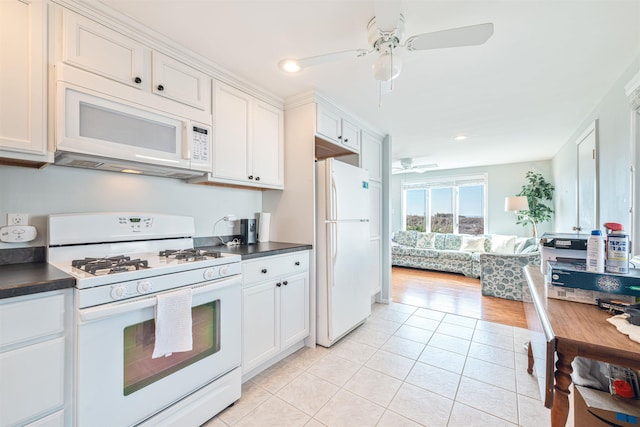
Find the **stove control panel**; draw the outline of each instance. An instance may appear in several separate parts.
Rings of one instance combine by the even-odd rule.
[[[172,273],[125,281],[108,285],[85,288],[77,290],[79,308],[89,307],[142,296],[151,296],[157,293],[191,285],[198,285],[205,282],[215,282],[227,277],[236,276],[240,277],[241,266],[239,261],[221,265],[198,268]],[[129,274],[144,273],[152,270],[140,270],[131,272]],[[119,275],[107,275],[111,277],[117,278]]]
[[[131,216],[122,216],[118,218],[118,223],[134,232],[137,232],[146,229],[151,228],[153,221],[153,217]]]

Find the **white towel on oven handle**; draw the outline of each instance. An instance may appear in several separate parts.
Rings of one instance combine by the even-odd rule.
[[[192,326],[192,291],[190,287],[186,289],[180,290],[157,295],[157,302],[155,310],[155,344],[152,358],[158,358],[164,356],[169,356],[174,352],[190,351],[193,347]]]

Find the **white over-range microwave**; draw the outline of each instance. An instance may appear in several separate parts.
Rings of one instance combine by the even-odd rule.
[[[56,152],[55,163],[60,165],[170,177],[183,179],[201,176],[212,170],[212,129],[210,125],[156,110],[118,98],[63,82],[58,82],[56,113]]]

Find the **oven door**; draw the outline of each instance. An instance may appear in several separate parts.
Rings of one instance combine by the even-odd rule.
[[[240,365],[241,357],[241,310],[240,275],[229,278],[192,286],[193,351],[173,353],[170,357],[151,359],[155,341],[154,313],[157,297],[151,296],[79,310],[77,345],[77,377],[76,426],[125,426],[139,423]]]

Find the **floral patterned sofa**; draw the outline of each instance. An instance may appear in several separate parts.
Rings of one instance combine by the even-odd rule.
[[[529,264],[539,264],[540,260],[539,248],[534,238],[498,235],[486,235],[476,236],[446,233],[422,233],[415,231],[396,231],[392,237],[392,265],[449,272],[460,273],[472,278],[480,278],[482,294],[485,295],[517,300],[522,300],[522,287],[526,282],[523,273],[522,266]]]

